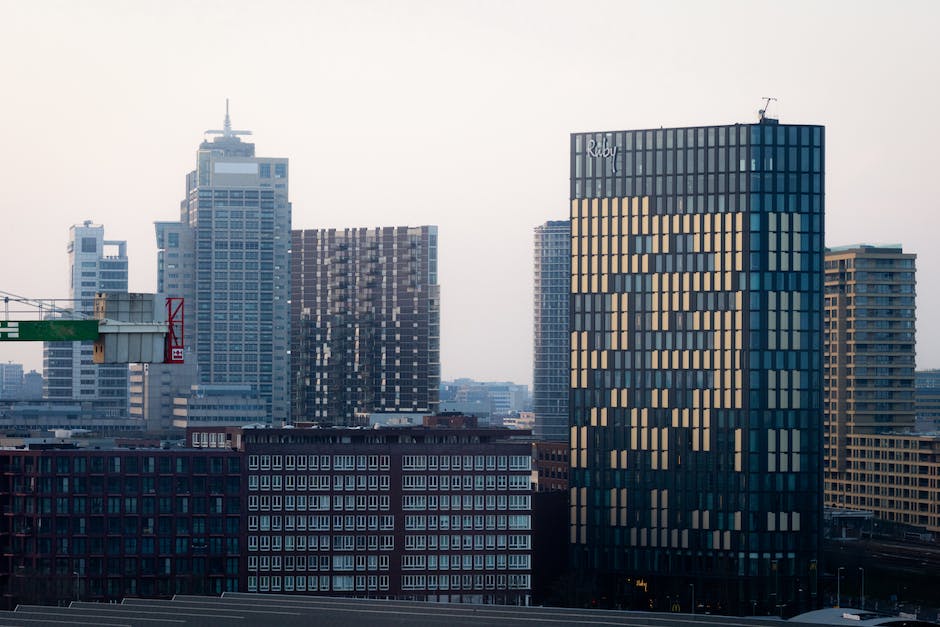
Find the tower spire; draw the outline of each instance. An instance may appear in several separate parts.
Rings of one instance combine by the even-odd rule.
[[[238,135],[252,135],[251,131],[243,130],[233,130],[232,128],[229,111],[229,99],[226,97],[226,102],[224,124],[222,130],[206,130],[205,134],[221,135],[224,139],[237,138]]]

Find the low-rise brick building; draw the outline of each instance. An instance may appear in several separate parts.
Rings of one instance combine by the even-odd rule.
[[[531,593],[531,442],[511,439],[520,433],[501,429],[439,427],[292,429],[225,427],[193,428],[187,431],[186,445],[142,448],[131,442],[79,446],[77,441],[28,442],[0,449],[0,587],[9,605],[19,601],[115,600],[125,596],[162,596],[247,591],[384,597],[456,602],[526,604]]]

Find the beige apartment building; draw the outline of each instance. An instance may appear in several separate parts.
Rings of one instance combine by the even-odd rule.
[[[930,434],[899,433],[895,434],[860,434],[849,436],[845,454],[845,470],[830,484],[830,470],[826,471],[826,505],[840,508],[870,510],[878,519],[926,528],[934,532],[940,532],[940,435]]]
[[[915,254],[904,253],[900,246],[876,246],[860,245],[827,250],[825,266],[825,355],[824,373],[825,395],[825,505],[832,507],[871,510],[881,519],[940,530],[940,436],[914,433],[915,413],[914,388],[915,348]]]

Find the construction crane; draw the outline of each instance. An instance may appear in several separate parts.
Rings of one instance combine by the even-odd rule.
[[[93,360],[96,364],[117,363],[183,363],[184,357],[184,300],[173,296],[165,299],[164,307],[160,307],[156,294],[96,293],[93,315],[57,306],[54,300],[36,300],[0,291],[4,301],[5,320],[0,320],[0,341],[94,341]],[[41,316],[53,316],[38,320],[11,320],[9,308],[11,301],[35,308]]]
[[[766,114],[769,107],[771,101],[777,102],[777,98],[771,97],[763,97],[764,103],[764,107],[758,110],[759,116],[759,123],[763,123],[766,117]]]

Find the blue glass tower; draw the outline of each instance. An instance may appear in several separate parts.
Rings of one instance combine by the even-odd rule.
[[[570,456],[571,460],[570,537],[575,565],[598,585],[600,597],[624,607],[691,610],[692,601],[717,613],[748,614],[758,610],[784,614],[815,604],[822,500],[822,370],[824,130],[821,126],[783,125],[765,118],[758,124],[573,134],[571,138],[571,287]]]

